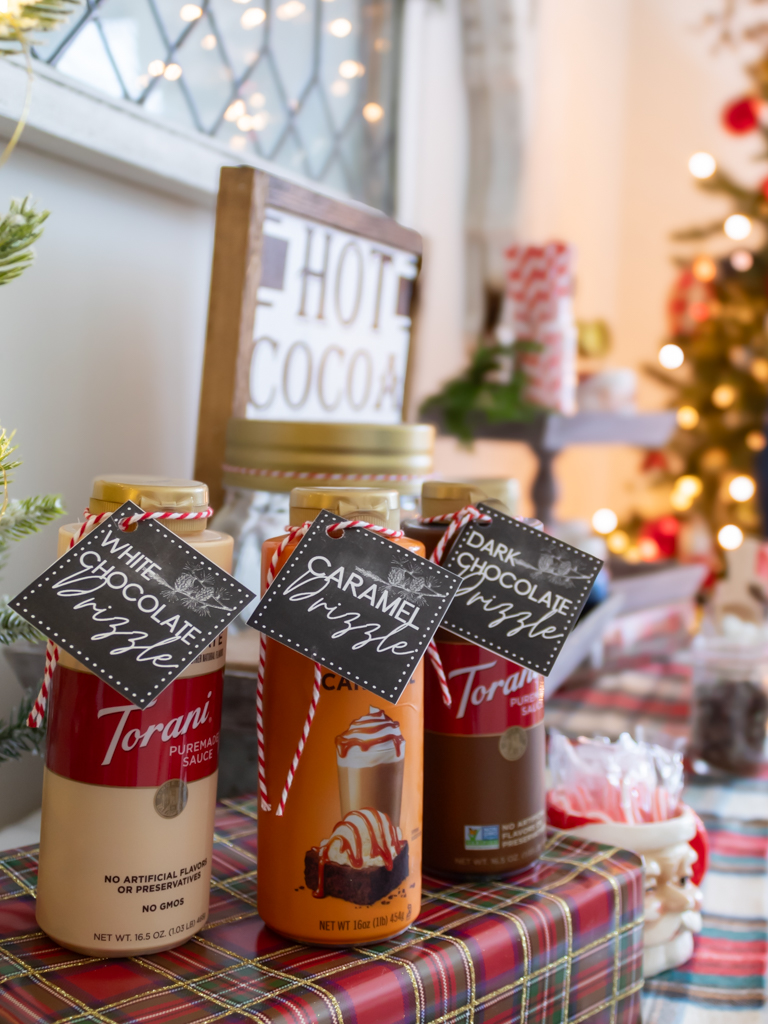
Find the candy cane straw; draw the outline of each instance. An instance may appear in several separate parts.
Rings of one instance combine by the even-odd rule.
[[[38,728],[42,725],[45,715],[52,677],[59,659],[59,647],[48,638],[46,648],[44,675],[41,687],[27,720],[27,727]],[[213,509],[209,508],[202,512],[192,513],[153,512],[138,513],[123,519],[118,523],[119,530],[127,530],[129,526],[148,519],[195,520],[208,518],[213,515]],[[84,514],[84,521],[70,540],[68,547],[70,549],[90,530],[113,514],[109,511],[92,516],[87,508]]]

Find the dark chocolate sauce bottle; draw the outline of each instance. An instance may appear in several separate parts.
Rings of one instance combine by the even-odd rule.
[[[537,859],[545,843],[545,738],[542,676],[440,628],[435,638],[452,696],[452,707],[444,706],[438,680],[430,661],[425,658],[424,835],[423,860],[425,871],[457,878],[497,875],[520,870]],[[427,481],[422,488],[422,518],[453,512],[485,500],[508,512],[496,498],[490,480],[481,485]],[[448,524],[430,525],[411,519],[402,524],[407,536],[423,542],[429,557]]]

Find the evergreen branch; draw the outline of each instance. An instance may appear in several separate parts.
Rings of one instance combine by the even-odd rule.
[[[48,495],[8,501],[4,513],[0,519],[0,570],[4,568],[10,543],[19,540],[36,532],[65,512],[60,496]]]
[[[671,373],[663,370],[651,363],[641,365],[643,372],[665,386],[678,390],[681,386],[680,380]]]
[[[0,219],[0,287],[21,275],[26,268],[34,261],[35,253],[32,244],[42,235],[42,225],[49,215],[48,211],[39,212],[32,206],[31,197],[27,196],[23,201],[12,200],[8,214]]]
[[[14,469],[21,465],[19,460],[12,461],[11,456],[18,448],[12,444],[15,431],[8,435],[4,429],[0,428],[0,474],[6,478],[6,483],[10,481],[8,475]]]
[[[27,726],[27,720],[35,701],[35,694],[29,694],[24,696],[18,707],[12,711],[7,722],[0,720],[0,762],[18,758],[23,754],[28,752],[39,753],[45,737],[45,730],[44,725],[39,728]]]
[[[18,53],[23,49],[24,41],[30,33],[52,31],[58,28],[76,9],[80,4],[80,0],[9,0],[0,15],[0,55]]]
[[[33,643],[44,641],[45,637],[33,626],[7,605],[7,598],[0,596],[0,645],[7,645],[19,640],[23,640]]]
[[[469,367],[460,375],[447,383],[439,393],[427,399],[421,406],[421,413],[434,409],[442,413],[446,430],[467,444],[473,440],[473,431],[469,416],[473,413],[482,412],[489,422],[529,421],[542,413],[542,409],[523,398],[528,379],[525,371],[516,361],[509,382],[503,383],[487,379],[489,374],[499,372],[502,358],[514,357],[518,352],[537,351],[542,347],[538,342],[520,340],[509,346],[479,345],[472,357]]]
[[[11,500],[8,504],[5,515],[0,522],[0,550],[10,542],[19,540],[38,531],[42,527],[65,512],[61,499],[58,495],[47,495],[21,499]]]
[[[725,172],[719,168],[709,179],[699,179],[696,183],[698,187],[704,191],[720,193],[726,193],[733,198],[751,209],[759,195],[752,189],[748,189],[741,186]]]
[[[680,230],[672,233],[670,237],[675,241],[699,241],[709,237],[715,234],[722,234],[724,217],[707,225]]]

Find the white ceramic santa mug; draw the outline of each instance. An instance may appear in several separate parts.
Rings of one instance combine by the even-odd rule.
[[[708,858],[708,842],[703,823],[691,808],[683,804],[679,815],[664,821],[635,824],[614,822],[586,823],[566,830],[572,835],[594,842],[630,850],[642,856],[645,864],[644,937],[643,971],[646,978],[685,963],[693,955],[693,934],[701,930],[701,892],[698,886],[706,870]]]

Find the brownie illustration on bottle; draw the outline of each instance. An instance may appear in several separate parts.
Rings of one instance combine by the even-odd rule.
[[[404,840],[399,826],[403,784],[405,744],[399,724],[374,705],[368,713],[352,722],[344,733],[336,737],[336,753],[342,820],[336,824],[330,837],[308,851],[305,857],[305,882],[317,898],[332,896],[361,905],[370,905],[393,891],[408,875],[408,843]]]

